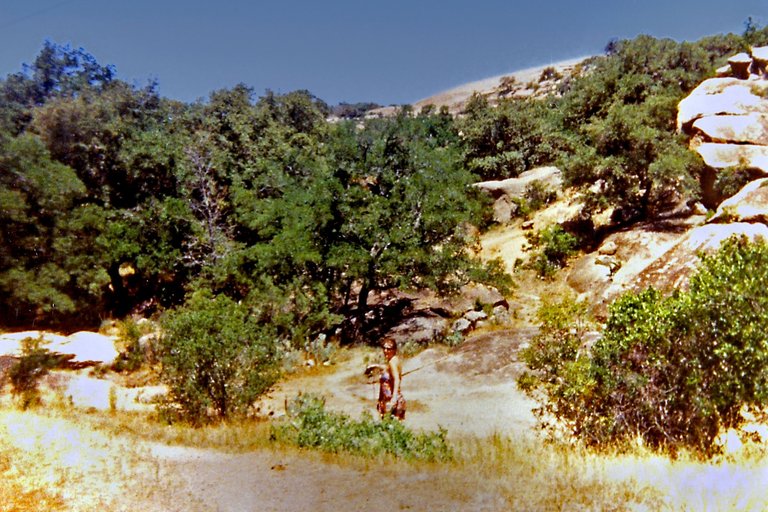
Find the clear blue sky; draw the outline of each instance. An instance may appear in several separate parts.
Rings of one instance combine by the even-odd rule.
[[[614,0],[610,1],[538,0],[438,0],[341,0],[337,1],[305,0],[0,0],[0,77],[20,70],[22,63],[33,61],[45,39],[86,49],[102,64],[114,64],[119,78],[140,85],[157,78],[161,95],[185,101],[206,98],[211,91],[244,82],[261,95],[267,88],[282,93],[305,88],[329,103],[371,101],[383,104],[413,102],[456,85],[550,62],[601,52],[610,38],[630,38],[642,33],[679,40],[694,40],[713,33],[742,32],[748,15],[763,25],[768,24],[768,3],[764,0]]]

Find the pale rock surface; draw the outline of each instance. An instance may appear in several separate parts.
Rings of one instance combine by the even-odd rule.
[[[754,113],[743,115],[707,116],[696,120],[692,126],[693,132],[701,135],[704,139],[712,142],[727,143],[732,142],[744,144],[763,145],[768,145],[768,114]]]
[[[463,334],[469,332],[472,328],[472,323],[468,319],[461,317],[463,318],[458,319],[453,323],[452,330],[455,332],[459,332]]]
[[[488,315],[483,311],[473,311],[475,310],[467,312],[463,317],[473,324],[477,323],[479,321],[487,319]]]
[[[91,362],[111,365],[119,354],[115,346],[115,336],[108,336],[93,332],[81,331],[68,336],[42,331],[24,331],[22,332],[0,334],[0,355],[21,356],[21,341],[27,338],[38,338],[42,336],[43,343],[41,347],[55,353],[74,355],[73,362]]]
[[[642,272],[678,243],[682,236],[689,230],[703,221],[703,217],[699,216],[677,221],[669,221],[644,224],[610,235],[602,246],[616,244],[616,252],[612,255],[602,255],[598,252],[587,254],[575,262],[567,277],[567,284],[595,307],[595,314],[601,318],[606,312],[607,304],[623,293],[631,289],[635,281]]]
[[[438,339],[445,334],[449,326],[449,320],[438,315],[434,314],[420,314],[407,319],[390,330],[387,335],[395,339],[400,345],[408,341],[421,344],[428,344]]]
[[[527,187],[537,181],[553,189],[558,190],[562,187],[562,173],[559,168],[551,167],[539,167],[522,173],[516,178],[511,178],[504,180],[496,180],[477,183],[474,186],[488,193],[493,197],[497,197],[508,196],[514,198],[522,197]]]
[[[614,240],[609,240],[601,245],[599,249],[598,248],[598,253],[602,255],[615,255],[618,250],[618,246]]]
[[[718,208],[716,213],[708,222],[713,223],[746,222],[768,224],[768,178],[762,178],[753,181],[744,186],[740,192],[722,202]]]
[[[717,69],[715,73],[718,78],[730,77],[732,72],[730,65],[725,65]]]
[[[493,205],[493,219],[496,223],[505,224],[511,221],[518,209],[518,205],[507,195],[497,198]]]
[[[113,363],[118,356],[118,352],[115,346],[115,338],[111,336],[107,336],[94,332],[83,331],[72,334],[58,343],[51,343],[48,350],[65,354],[75,354],[74,361],[81,362],[91,361],[109,365]]]
[[[678,108],[677,126],[680,131],[688,132],[692,123],[702,117],[718,115],[745,115],[753,112],[760,113],[768,113],[768,103],[763,96],[768,89],[768,83],[762,80],[748,81],[730,77],[728,78],[714,78],[706,80],[691,92],[691,94],[680,102]]]
[[[715,169],[722,169],[728,167],[745,166],[749,169],[755,171],[761,175],[768,176],[768,146],[741,144],[731,144],[703,143],[695,147],[695,148],[706,164]]]
[[[751,240],[760,239],[768,241],[768,226],[761,224],[756,224],[739,222],[728,224],[709,224],[697,227],[688,232],[685,236],[668,251],[645,268],[638,276],[633,288],[639,290],[652,286],[663,289],[687,289],[688,280],[698,266],[700,260],[699,255],[702,251],[710,253],[718,250],[722,242],[733,236],[745,236]]]
[[[44,348],[53,344],[61,344],[66,340],[66,336],[43,331],[21,331],[23,332],[7,333],[0,334],[0,355],[15,356],[21,356],[22,352],[22,341],[27,338],[31,338],[36,339],[42,336]]]

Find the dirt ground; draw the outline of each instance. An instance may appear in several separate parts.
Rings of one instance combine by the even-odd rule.
[[[466,435],[485,436],[495,433],[522,435],[530,431],[535,422],[531,410],[534,404],[517,389],[515,379],[521,368],[516,356],[519,347],[531,338],[534,332],[530,328],[498,330],[470,337],[464,344],[452,349],[444,347],[427,349],[414,357],[404,357],[403,392],[408,404],[406,423],[411,428],[433,430],[443,426],[450,435]],[[358,417],[364,410],[374,414],[378,390],[376,382],[365,377],[364,370],[367,364],[378,361],[379,351],[360,349],[351,353],[349,358],[329,369],[287,380],[276,387],[260,405],[262,415],[277,416],[284,414],[286,402],[301,392],[311,392],[325,397],[328,409]]]
[[[16,471],[30,471],[29,478],[61,490],[69,510],[119,510],[316,511],[361,510],[380,506],[384,498],[390,508],[402,510],[504,510],[505,500],[490,486],[463,483],[460,476],[438,465],[422,471],[404,464],[390,466],[331,463],[316,453],[291,453],[263,450],[240,454],[148,443],[131,443],[113,439],[60,418],[8,409],[0,411],[0,440],[42,459]],[[513,380],[519,370],[516,352],[533,334],[530,329],[495,331],[476,336],[456,348],[431,348],[411,358],[405,358],[403,387],[409,406],[406,424],[413,429],[447,428],[449,437],[468,435],[484,436],[496,432],[512,435],[528,435],[533,424],[532,405],[516,388]],[[359,348],[339,355],[345,359],[330,367],[308,371],[283,381],[260,406],[262,414],[276,416],[282,415],[284,401],[303,391],[324,395],[327,409],[358,416],[364,411],[375,412],[375,387],[364,375],[365,366],[379,356],[375,350]]]

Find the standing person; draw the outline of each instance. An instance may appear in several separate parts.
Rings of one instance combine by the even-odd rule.
[[[382,418],[388,413],[400,420],[405,420],[406,402],[401,393],[402,371],[402,364],[401,360],[397,354],[397,344],[395,340],[387,337],[382,344],[384,355],[387,360],[387,364],[382,366],[383,371],[380,378],[379,384],[380,386],[377,406],[377,410]]]

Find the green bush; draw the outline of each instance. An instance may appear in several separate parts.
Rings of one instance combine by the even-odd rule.
[[[541,335],[523,355],[534,373],[526,375],[521,382],[531,395],[540,388],[548,399],[542,408],[542,417],[553,416],[574,435],[591,445],[624,444],[639,437],[652,447],[690,448],[703,454],[713,454],[715,437],[724,428],[737,427],[742,420],[740,411],[743,406],[765,407],[768,397],[768,294],[768,244],[748,242],[745,238],[734,238],[725,242],[717,254],[704,256],[687,292],[678,292],[667,298],[655,289],[625,295],[612,305],[602,338],[596,342],[589,353],[578,348],[586,346],[577,329],[567,329],[561,324],[543,323]]]
[[[713,188],[719,199],[726,199],[735,195],[747,184],[753,179],[753,178],[746,165],[744,165],[722,169],[717,173]]]
[[[178,418],[197,424],[247,413],[249,406],[278,379],[275,336],[269,325],[260,323],[247,305],[236,302],[224,296],[214,296],[209,292],[196,292],[184,306],[168,313],[162,321],[163,333],[160,345],[162,367],[161,378],[169,387],[168,401],[164,405],[163,410],[169,419]]]
[[[578,239],[557,224],[549,227],[538,233],[534,234],[529,237],[529,243],[534,247],[539,249],[532,259],[531,265],[541,277],[549,277],[559,269],[565,266],[567,259],[578,249]]]
[[[61,357],[54,354],[42,347],[43,339],[39,338],[25,338],[22,342],[22,356],[8,371],[8,376],[12,387],[11,391],[14,396],[20,399],[20,405],[25,409],[39,402],[39,395],[38,386],[40,379],[59,364]]]
[[[346,452],[367,457],[373,457],[386,454],[409,460],[432,461],[446,461],[452,458],[451,450],[446,440],[446,431],[442,429],[436,432],[414,433],[398,420],[387,416],[380,421],[375,419],[369,414],[365,414],[361,420],[356,421],[345,415],[326,411],[323,400],[315,395],[300,395],[290,402],[288,409],[288,421],[273,426],[271,437],[274,441],[290,444],[301,447],[313,448],[332,453]]]

